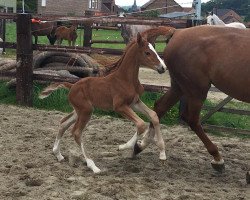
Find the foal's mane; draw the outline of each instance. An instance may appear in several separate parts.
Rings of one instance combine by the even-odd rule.
[[[134,44],[135,44],[136,40],[134,39],[132,40],[131,40],[125,48],[125,49],[121,57],[115,62],[104,66],[104,68],[100,70],[99,71],[97,75],[97,76],[101,77],[102,76],[106,76],[112,73],[117,70],[124,59],[125,56],[129,48]]]
[[[171,38],[173,35],[175,31],[175,28],[171,27],[161,26],[160,27],[152,28],[145,31],[141,33],[141,36],[147,41],[152,44],[154,44],[156,40],[157,37],[161,35],[166,36],[167,39]],[[103,70],[102,68],[98,73],[97,76],[101,77],[102,76],[106,76],[112,73],[118,69],[124,58],[128,50],[136,41],[135,37],[133,40],[131,40],[125,48],[125,49],[120,59],[117,61],[111,64],[105,66]]]

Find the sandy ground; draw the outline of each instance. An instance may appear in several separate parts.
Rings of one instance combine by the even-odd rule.
[[[133,124],[125,120],[108,117],[93,117],[85,132],[87,140],[86,147],[99,168],[104,171],[96,176],[86,167],[86,163],[81,158],[80,152],[69,133],[65,134],[62,143],[62,154],[66,157],[66,161],[59,163],[52,153],[53,144],[58,128],[58,123],[64,114],[53,111],[43,111],[12,106],[0,105],[0,200],[35,200],[39,199],[43,200],[94,199],[108,200],[115,199],[130,199],[149,200],[153,199],[176,200],[250,200],[250,185],[246,185],[245,174],[250,168],[250,139],[243,140],[236,138],[210,137],[215,141],[223,155],[226,163],[226,172],[222,174],[215,173],[210,166],[211,158],[197,137],[185,127],[179,126],[170,127],[162,126],[161,130],[165,139],[167,151],[167,160],[163,162],[159,160],[157,148],[151,145],[135,159],[130,158],[130,151],[117,152],[118,145],[125,142],[134,134],[135,128]]]

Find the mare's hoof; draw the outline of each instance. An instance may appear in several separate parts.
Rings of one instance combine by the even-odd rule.
[[[141,151],[142,153],[142,150],[140,146],[139,146],[137,142],[136,142],[134,146],[133,155],[134,156],[140,153]]]
[[[225,171],[225,167],[224,163],[222,164],[211,163],[212,166],[214,170],[215,170],[220,173],[223,173]]]
[[[246,180],[247,184],[250,184],[250,172],[249,170],[246,174]]]

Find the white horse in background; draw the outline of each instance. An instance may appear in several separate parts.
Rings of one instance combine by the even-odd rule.
[[[209,14],[207,18],[207,24],[210,25],[220,25],[224,26],[237,28],[244,29],[247,27],[242,23],[238,22],[234,22],[232,23],[226,24],[216,15],[212,12],[210,13]]]

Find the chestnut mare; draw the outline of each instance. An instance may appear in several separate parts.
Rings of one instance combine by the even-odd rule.
[[[159,159],[165,160],[166,158],[164,141],[160,133],[160,127],[159,120],[155,112],[151,110],[141,101],[139,97],[143,92],[143,88],[138,78],[139,68],[140,64],[146,66],[161,73],[165,72],[166,66],[163,61],[158,55],[152,45],[142,38],[138,32],[137,38],[128,45],[121,59],[116,63],[117,67],[115,71],[104,77],[90,77],[82,79],[74,84],[71,84],[66,82],[53,84],[44,89],[40,95],[40,98],[45,98],[59,88],[66,88],[70,89],[68,99],[74,109],[74,111],[61,120],[59,131],[54,144],[53,151],[58,160],[60,161],[64,159],[60,152],[60,141],[65,131],[75,122],[72,132],[76,142],[80,146],[88,167],[93,170],[94,174],[100,172],[100,170],[89,156],[85,150],[82,138],[82,132],[90,119],[92,114],[93,108],[111,109],[119,113],[136,124],[137,130],[134,136],[125,144],[119,146],[119,150],[130,148],[133,149],[139,135],[140,135],[146,131],[147,127],[144,121],[136,115],[133,109],[141,112],[151,119],[151,122],[155,130],[155,134],[157,139],[156,145],[159,147],[160,153]]]
[[[52,22],[40,21],[42,22],[37,22],[31,23],[31,30],[32,34],[35,38],[35,43],[37,46],[38,40],[38,36],[47,36],[48,39],[51,45],[55,45],[54,44],[56,41],[55,31],[57,27],[57,22]]]
[[[220,171],[224,170],[224,161],[215,144],[208,138],[203,129],[200,122],[200,114],[203,103],[207,96],[211,84],[215,85],[218,89],[230,96],[241,101],[250,103],[250,58],[249,54],[250,50],[250,30],[215,26],[199,26],[185,29],[175,30],[164,52],[164,60],[168,68],[171,79],[171,87],[155,104],[154,109],[160,119],[167,112],[183,97],[187,100],[187,105],[184,112],[181,117],[186,122],[202,141],[210,154],[213,156],[212,165],[215,170]],[[143,148],[140,142],[136,143],[135,148],[138,153],[143,150],[146,146],[144,141],[148,141],[149,136],[152,138],[154,134],[154,128],[152,124],[149,130],[143,139],[144,144]]]

